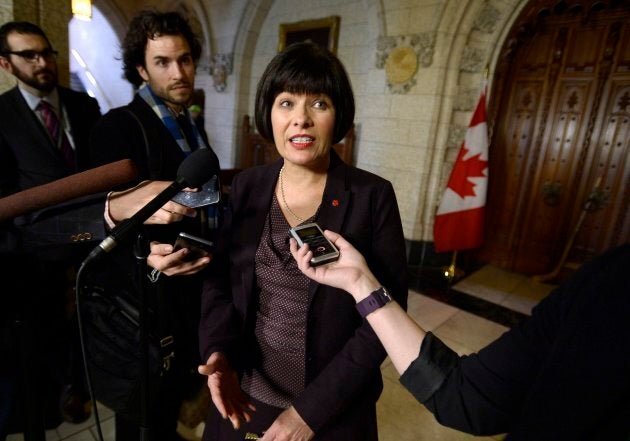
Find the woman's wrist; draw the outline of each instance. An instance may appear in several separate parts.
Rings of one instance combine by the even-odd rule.
[[[353,289],[352,289],[351,293],[356,303],[357,303],[369,296],[373,292],[382,286],[375,278],[367,275],[360,278]]]

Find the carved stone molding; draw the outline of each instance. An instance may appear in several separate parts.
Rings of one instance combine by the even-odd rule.
[[[227,77],[232,74],[233,68],[233,53],[229,53],[225,54],[214,54],[211,58],[208,70],[213,79],[213,86],[216,91],[220,93],[224,91],[227,85]]]
[[[469,111],[473,110],[478,100],[479,96],[479,88],[473,88],[469,89],[461,90],[455,99],[453,109],[456,111]]]
[[[489,4],[485,4],[480,11],[479,14],[474,23],[474,28],[482,32],[490,34],[493,33],[497,24],[501,20],[501,15],[500,11],[493,6]]]
[[[485,60],[485,56],[484,51],[480,49],[467,46],[463,50],[460,68],[461,71],[474,73],[483,71],[484,67]]]
[[[426,67],[430,66],[433,60],[433,56],[435,44],[435,37],[433,33],[423,33],[421,34],[412,34],[397,36],[380,37],[377,44],[376,65],[377,68],[386,70],[388,85],[391,92],[403,94],[408,92],[412,86],[416,84],[415,76],[419,65]]]
[[[447,149],[457,149],[461,146],[462,142],[465,138],[468,127],[457,124],[451,124],[451,127],[449,131],[447,142]]]

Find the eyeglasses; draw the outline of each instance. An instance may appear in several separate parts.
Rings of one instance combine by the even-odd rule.
[[[50,60],[56,57],[58,53],[57,51],[49,48],[39,51],[32,50],[14,51],[7,51],[3,53],[7,55],[10,54],[19,56],[26,61],[30,63],[34,63],[38,61],[40,57],[46,60]]]

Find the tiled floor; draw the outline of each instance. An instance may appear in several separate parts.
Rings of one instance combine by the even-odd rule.
[[[530,314],[533,307],[553,289],[554,285],[534,282],[529,277],[519,274],[512,273],[496,267],[487,265],[454,285],[452,289],[483,299],[487,301],[524,314]]]
[[[476,351],[495,339],[508,329],[505,325],[505,313],[514,315],[518,321],[530,313],[533,306],[548,294],[554,286],[532,282],[527,277],[507,272],[496,267],[486,266],[452,286],[455,301],[443,302],[410,290],[408,313],[424,328],[432,331],[459,354],[466,354]],[[413,399],[398,381],[398,375],[388,358],[382,366],[385,387],[377,406],[380,441],[426,441],[501,440],[504,436],[477,437],[440,426],[431,413]],[[63,424],[47,433],[46,441],[94,441],[98,439],[91,420],[81,425]],[[114,441],[114,428],[112,414],[108,409],[100,408],[103,434],[105,441]],[[196,432],[190,429],[181,433],[189,440],[199,439],[199,427]],[[8,436],[7,441],[23,441],[21,433]],[[475,305],[470,308],[475,314],[453,305]],[[493,320],[497,312],[493,307],[503,312],[501,320]],[[478,312],[490,309],[490,314]]]

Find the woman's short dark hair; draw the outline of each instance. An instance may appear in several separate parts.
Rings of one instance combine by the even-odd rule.
[[[275,56],[267,67],[258,84],[255,102],[255,120],[257,128],[260,134],[269,141],[273,141],[273,131],[271,123],[271,111],[275,99],[280,93],[285,92],[300,94],[325,94],[332,100],[335,110],[335,124],[332,143],[337,143],[344,137],[352,125],[354,118],[355,106],[352,88],[347,73],[339,59],[328,50],[311,42],[299,42],[289,46],[283,51]]]
[[[196,64],[201,54],[201,45],[186,19],[176,12],[169,12],[163,13],[146,9],[134,17],[130,23],[129,28],[122,45],[123,68],[126,79],[137,87],[141,85],[143,81],[137,70],[138,65],[146,68],[145,59],[145,53],[148,40],[167,35],[172,36],[180,35],[188,42],[193,60]]]

